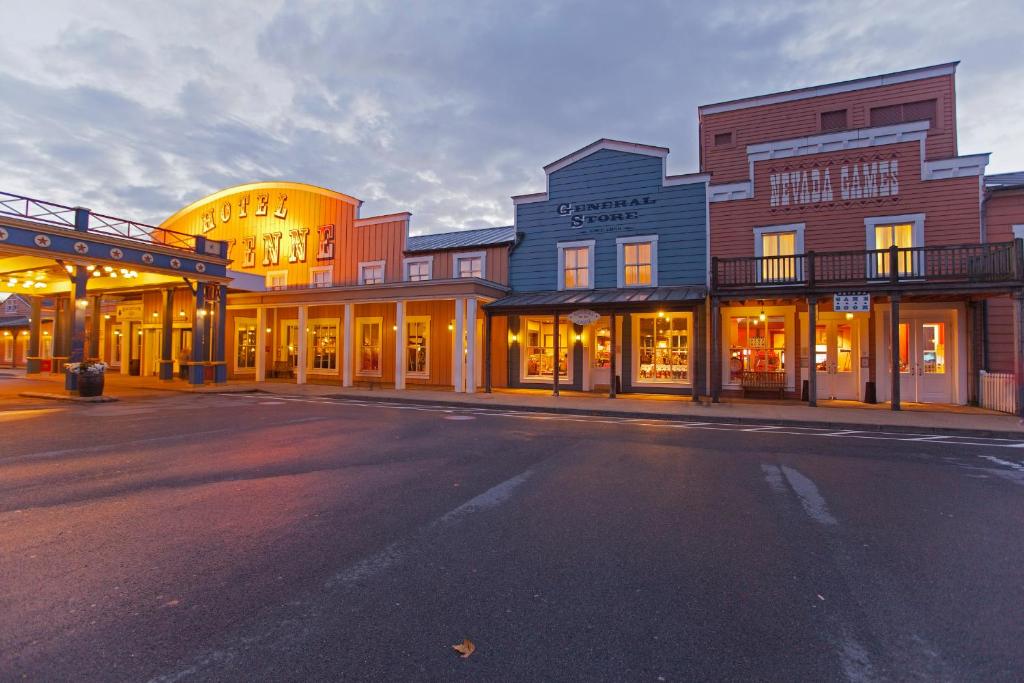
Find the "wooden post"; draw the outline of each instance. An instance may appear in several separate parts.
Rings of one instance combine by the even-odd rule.
[[[704,350],[702,317],[707,309],[702,303],[694,307],[692,338],[691,347],[694,351],[688,359],[692,392],[691,401],[700,403],[703,383]]]
[[[267,373],[266,351],[267,341],[267,308],[261,306],[256,308],[256,345],[255,368],[255,380],[258,382],[265,382]]]
[[[1024,420],[1024,291],[1018,290],[1013,293],[1014,331],[1014,358],[1016,405],[1016,414]]]
[[[349,387],[353,386],[353,366],[354,354],[353,331],[353,304],[347,302],[344,306],[343,331],[342,386]]]
[[[718,299],[713,297],[711,303],[710,325],[711,331],[710,376],[710,393],[712,403],[719,403],[722,378],[721,357],[722,359],[721,318],[720,303]]]
[[[466,302],[466,334],[467,342],[465,380],[465,393],[475,393],[477,382],[476,364],[477,354],[476,344],[477,336],[476,332],[477,326],[477,302],[476,298],[468,298]]]
[[[492,393],[492,314],[489,310],[485,309],[484,342],[484,389],[485,393]]]
[[[455,392],[463,392],[465,387],[463,375],[464,364],[464,349],[463,345],[464,329],[464,312],[465,310],[464,299],[456,296],[455,301],[455,321],[453,341],[453,380]]]
[[[553,336],[554,350],[553,383],[553,396],[559,396],[560,370],[559,366],[560,338],[560,317],[558,312],[555,312],[553,317],[554,321],[554,332]]]
[[[394,388],[397,390],[405,390],[406,355],[405,302],[401,300],[395,302],[396,303],[395,344],[395,361]]]
[[[817,298],[813,296],[807,298],[808,310],[808,329],[807,333],[808,345],[808,404],[811,408],[817,406],[816,338],[816,310]]]
[[[308,316],[308,305],[300,305],[298,308],[298,329],[297,350],[296,373],[296,384],[306,384],[307,376]]]
[[[159,368],[159,379],[163,381],[169,381],[173,379],[173,366],[174,360],[173,347],[173,303],[174,289],[164,289],[162,294],[161,345],[161,350]],[[98,300],[95,309],[98,315]]]
[[[616,325],[616,315],[613,311],[610,315],[610,359],[609,376],[610,380],[609,385],[609,399],[615,399],[617,394],[616,387],[616,373],[617,369],[616,356],[616,346],[617,342]]]
[[[900,298],[898,294],[894,294],[890,296],[891,306],[891,328],[890,332],[891,356],[890,370],[891,374],[891,410],[896,411],[901,410],[900,383],[900,371],[899,324],[900,314],[899,310]]]

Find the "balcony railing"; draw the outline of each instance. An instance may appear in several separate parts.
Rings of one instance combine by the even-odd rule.
[[[712,258],[712,288],[718,290],[794,286],[819,287],[898,283],[911,281],[936,282],[994,283],[1020,281],[1024,272],[1024,258],[1020,241],[1009,242],[904,248],[891,247],[887,249],[806,253],[786,256]]]

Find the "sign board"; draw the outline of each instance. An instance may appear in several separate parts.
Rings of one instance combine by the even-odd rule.
[[[599,313],[588,309],[580,309],[575,311],[574,311],[567,316],[572,323],[583,326],[597,322],[601,317]]]
[[[833,301],[833,310],[836,312],[870,312],[870,294],[866,292],[844,292],[834,294]]]
[[[116,320],[119,322],[127,320],[141,320],[143,312],[142,304],[125,304],[123,305],[118,305],[116,309]]]

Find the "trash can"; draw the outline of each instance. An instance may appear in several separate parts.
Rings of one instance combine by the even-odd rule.
[[[129,362],[129,376],[139,376],[141,371],[141,359],[131,359]]]

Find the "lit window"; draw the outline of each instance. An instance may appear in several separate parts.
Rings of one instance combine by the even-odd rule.
[[[359,347],[359,356],[358,373],[366,375],[381,375],[381,331],[382,323],[380,319],[365,320],[361,318],[357,323]]]
[[[332,279],[332,271],[330,266],[324,267],[311,268],[311,286],[315,288],[329,287],[333,284]]]
[[[406,322],[407,333],[406,352],[406,371],[409,376],[427,377],[429,373],[429,318],[413,318]]]
[[[594,347],[592,361],[593,368],[609,368],[611,363],[611,332],[608,318],[602,317],[598,322],[594,331]]]
[[[378,261],[380,262],[361,263],[359,267],[359,285],[375,285],[384,283],[384,261]]]
[[[684,383],[690,381],[689,369],[689,314],[678,314],[638,315],[638,345],[639,349],[637,378],[639,383]]]
[[[236,347],[235,351],[236,361],[236,370],[255,369],[256,351],[256,333],[255,320],[246,318],[237,318],[235,322],[236,336]]]
[[[796,279],[796,261],[793,257],[796,253],[796,232],[780,232],[776,233],[766,233],[761,235],[762,245],[762,281],[784,281]]]
[[[271,290],[279,290],[287,287],[287,271],[268,271],[266,274],[266,287]]]
[[[475,278],[482,278],[482,258],[477,256],[472,257],[461,257],[457,259],[458,268],[457,273],[457,277],[462,278],[474,277]]]
[[[13,299],[8,299],[5,303],[5,312],[10,313],[17,312],[17,302]]]
[[[315,371],[329,371],[337,369],[337,325],[320,321],[314,321],[310,323],[311,345],[311,369]]]
[[[423,260],[411,260],[406,263],[406,279],[409,281],[425,281],[431,279],[431,262],[425,259]]]
[[[569,289],[586,288],[590,287],[589,247],[571,247],[563,249],[564,267],[564,288]]]
[[[874,229],[874,250],[887,250],[894,245],[901,250],[897,255],[899,275],[913,274],[913,252],[909,251],[913,246],[913,223],[900,223],[898,224],[875,224]],[[888,275],[890,271],[890,253],[886,252],[876,254],[876,271],[878,275]]]
[[[731,317],[729,321],[729,341],[730,345],[729,374],[730,383],[737,384],[741,383],[744,371],[763,372],[780,372],[785,370],[785,319],[781,317],[767,317],[762,321],[758,315],[746,317]]]
[[[536,320],[526,320],[526,336],[524,348],[526,365],[525,370],[525,376],[529,378],[552,378],[555,364],[554,325],[552,321]],[[562,322],[559,326],[559,343],[558,364],[560,377],[567,377],[567,353],[570,346],[567,336],[567,325]]]
[[[623,274],[624,286],[648,286],[652,284],[652,242],[638,242],[623,244]]]

